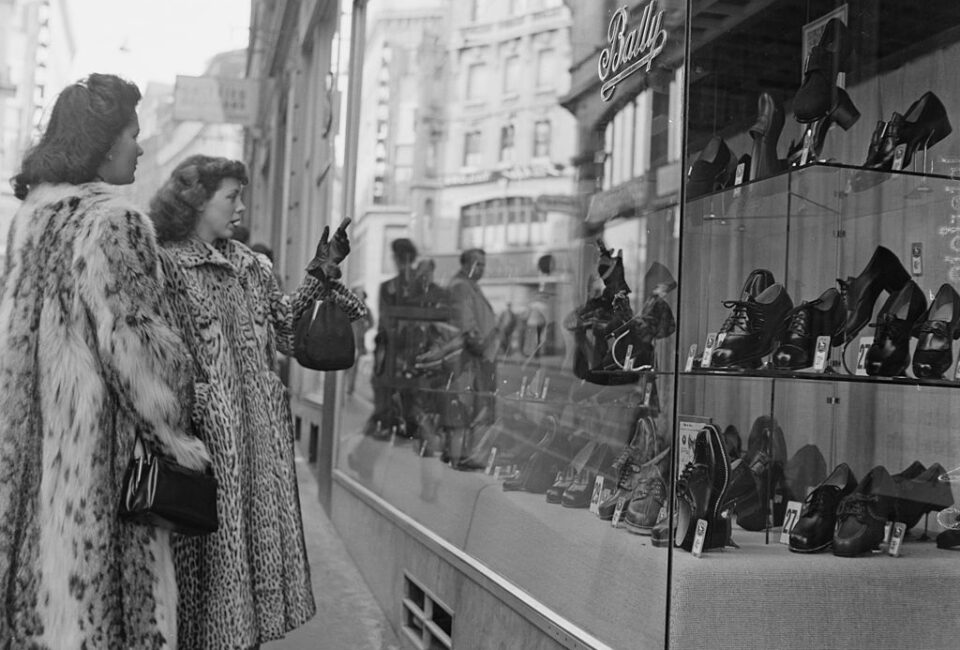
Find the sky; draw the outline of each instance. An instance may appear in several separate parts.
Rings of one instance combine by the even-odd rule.
[[[133,81],[143,89],[148,82],[155,81],[173,84],[177,75],[201,76],[210,58],[216,53],[247,47],[251,0],[66,0],[77,47],[72,77],[79,78],[93,72],[117,73]]]

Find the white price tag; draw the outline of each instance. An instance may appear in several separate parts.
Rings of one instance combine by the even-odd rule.
[[[590,502],[589,511],[594,514],[598,514],[598,506],[601,500],[604,486],[604,478],[601,474],[596,477],[594,488]]]
[[[705,519],[699,519],[696,524],[695,535],[691,551],[693,556],[698,558],[701,557],[706,534],[709,525]]]
[[[697,356],[698,346],[696,343],[690,345],[685,365],[685,371],[690,373],[693,369],[694,363]]]
[[[802,507],[802,503],[797,501],[789,501],[786,507],[781,535],[779,540],[781,544],[789,544],[790,533],[799,518]]]
[[[891,169],[894,171],[902,170],[906,152],[906,142],[896,147]]]
[[[616,507],[614,511],[613,516],[611,520],[611,526],[615,528],[619,527],[627,501],[627,497],[623,496],[618,498]]]
[[[866,365],[866,359],[867,353],[874,341],[874,336],[864,336],[859,338],[859,344],[857,362],[855,374],[858,376],[867,376]]]
[[[705,345],[701,359],[701,368],[709,368],[711,365],[711,359],[713,350],[718,343],[716,333],[708,333],[706,339]]]
[[[828,364],[831,336],[819,336],[816,341],[813,369],[817,372],[824,372]]]
[[[888,550],[888,554],[893,557],[899,557],[902,543],[906,532],[906,525],[900,521],[893,524],[891,536]]]
[[[911,272],[913,276],[921,276],[923,272],[922,254],[923,246],[922,242],[915,242],[911,244]]]

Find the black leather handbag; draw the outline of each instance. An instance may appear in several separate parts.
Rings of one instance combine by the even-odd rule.
[[[218,529],[217,498],[218,483],[211,470],[199,471],[182,466],[171,460],[148,453],[138,435],[134,453],[125,472],[118,516],[128,521],[165,528],[186,536],[197,536],[212,533]]]
[[[349,318],[332,300],[317,301],[312,311],[305,311],[295,324],[294,337],[294,355],[301,366],[312,370],[327,371],[343,370],[352,367],[355,361],[355,343],[353,331]]]

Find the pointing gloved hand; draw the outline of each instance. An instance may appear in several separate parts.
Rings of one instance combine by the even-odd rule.
[[[341,222],[331,239],[329,226],[325,227],[316,249],[315,256],[308,265],[306,270],[308,274],[321,281],[339,279],[342,273],[338,265],[350,253],[350,244],[346,229],[350,222],[350,218],[346,218]]]

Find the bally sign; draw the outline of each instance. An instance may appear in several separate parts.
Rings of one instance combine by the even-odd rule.
[[[612,16],[608,29],[608,47],[601,51],[598,62],[598,72],[600,80],[604,82],[601,88],[601,98],[607,102],[613,95],[617,85],[633,73],[643,68],[649,73],[653,61],[664,48],[667,38],[667,32],[662,27],[664,10],[657,10],[658,0],[653,0],[644,8],[639,26],[627,33],[629,9],[625,6],[617,10]]]

